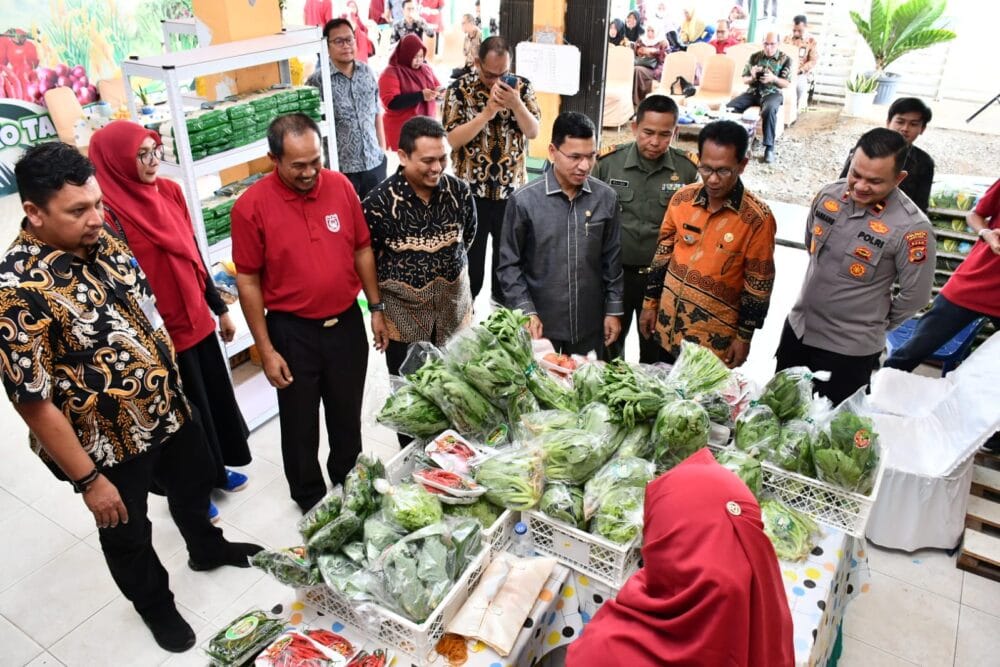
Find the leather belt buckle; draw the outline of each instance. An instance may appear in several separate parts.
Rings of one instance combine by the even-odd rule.
[[[326,320],[322,323],[323,328],[331,328],[339,323],[339,318],[333,317],[335,318],[330,318]]]

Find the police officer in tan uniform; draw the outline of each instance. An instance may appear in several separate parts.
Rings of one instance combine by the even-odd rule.
[[[624,356],[624,338],[634,315],[638,321],[651,262],[656,249],[659,231],[667,205],[675,192],[683,186],[697,181],[697,155],[671,147],[678,116],[678,107],[670,97],[652,94],[641,101],[631,126],[636,140],[615,147],[601,157],[593,175],[611,186],[617,193],[620,213],[622,256],[624,275],[624,315],[622,323],[622,334],[611,350],[612,356]],[[659,360],[659,345],[655,338],[645,338],[639,335],[640,362],[653,363]]]
[[[901,134],[885,128],[876,128],[864,134],[858,141],[846,180],[842,179],[822,189],[812,203],[804,242],[811,256],[801,292],[785,324],[777,352],[777,369],[799,366],[831,372],[830,382],[816,382],[817,391],[837,404],[868,383],[884,346],[886,332],[900,325],[929,303],[935,263],[934,238],[929,220],[897,186],[907,175],[902,169],[908,146]],[[893,294],[893,283],[899,283],[899,293]]]

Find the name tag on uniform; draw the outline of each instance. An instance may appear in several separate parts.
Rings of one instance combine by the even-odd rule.
[[[834,217],[823,212],[818,210],[814,210],[814,216],[822,220],[831,224],[835,223],[835,219]]]
[[[140,300],[140,308],[150,323],[151,326],[154,331],[159,329],[165,324],[155,305],[155,299],[151,296],[146,296]]]
[[[630,185],[629,181],[625,180],[613,178],[609,180],[609,184],[613,186],[628,187]]]
[[[661,191],[675,191],[680,189],[683,184],[679,183],[665,183],[661,185]]]

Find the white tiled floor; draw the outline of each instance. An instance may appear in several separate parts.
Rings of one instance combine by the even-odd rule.
[[[77,496],[53,478],[26,448],[26,428],[5,400],[0,400],[0,424],[6,440],[0,481],[0,666],[204,665],[196,650],[176,657],[159,650],[143,624],[114,586],[103,562],[92,520]],[[954,558],[934,549],[908,554],[869,548],[872,577],[870,591],[853,600],[847,610],[842,665],[857,667],[909,665],[980,667],[1000,664],[1000,584],[956,569]],[[213,573],[194,573],[187,568],[183,543],[161,498],[149,498],[155,546],[171,577],[171,584],[182,614],[191,622],[201,641],[233,616],[255,605],[270,605],[279,596],[280,586],[256,571],[227,568]],[[233,539],[257,541],[276,548],[297,542],[294,524],[300,513],[288,497],[282,472],[277,419],[256,430],[250,441],[256,460],[246,469],[252,480],[245,491],[217,498],[225,533]],[[796,295],[804,266],[803,253],[780,247],[777,255],[778,279],[766,327],[755,339],[747,367],[749,375],[766,379],[773,370],[773,354],[782,322]],[[386,394],[388,384],[383,359],[372,353],[364,413],[370,415]],[[365,448],[386,459],[398,450],[394,434],[376,425],[365,424]],[[802,208],[774,204],[781,236],[797,241],[803,218]],[[14,229],[3,222],[0,237],[12,238]],[[638,356],[634,336],[627,348],[630,359]],[[485,312],[489,305],[481,300],[477,312]]]

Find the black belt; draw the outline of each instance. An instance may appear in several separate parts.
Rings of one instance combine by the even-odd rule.
[[[356,302],[344,311],[335,315],[323,318],[307,318],[291,313],[276,311],[268,311],[267,315],[270,317],[284,318],[294,320],[324,328],[331,328],[337,325],[341,319],[359,308]]]
[[[645,265],[623,265],[623,269],[634,273],[643,274],[648,274],[651,270],[649,266]]]

